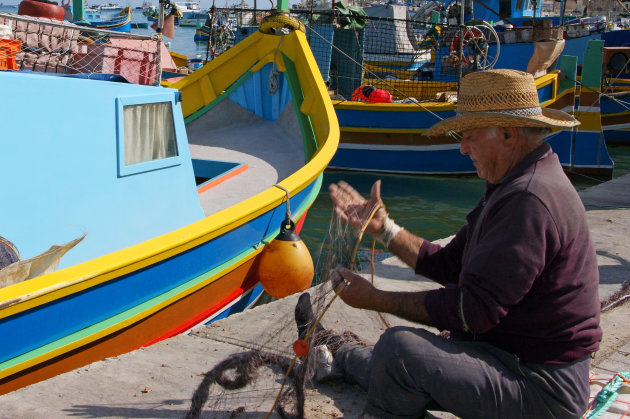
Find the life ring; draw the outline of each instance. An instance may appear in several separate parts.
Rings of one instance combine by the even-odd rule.
[[[278,28],[285,28],[291,31],[299,30],[300,31],[305,32],[305,27],[303,23],[297,19],[284,15],[270,15],[263,19],[260,25],[259,31],[265,34],[276,34],[275,29]]]
[[[469,41],[476,38],[480,38],[485,39],[484,35],[478,28],[474,27],[470,27],[465,29],[464,36],[464,46],[466,45],[466,41]],[[453,38],[450,44],[449,49],[449,55],[454,56],[459,56],[460,39],[460,32],[458,31],[457,35]],[[466,64],[470,64],[473,60],[469,53],[467,56],[464,52],[462,55],[462,63]]]

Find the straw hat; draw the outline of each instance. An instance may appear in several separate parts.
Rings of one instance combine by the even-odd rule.
[[[491,127],[554,127],[569,128],[579,125],[578,121],[570,115],[562,111],[540,107],[536,85],[532,75],[521,71],[505,69],[498,69],[471,73],[462,78],[456,112],[456,116],[442,120],[425,131],[425,135],[431,136],[444,134],[450,131],[460,131],[468,129]]]

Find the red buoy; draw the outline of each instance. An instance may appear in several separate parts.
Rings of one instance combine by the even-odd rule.
[[[295,353],[299,356],[305,357],[304,356],[308,355],[309,351],[309,346],[305,341],[300,339],[294,342],[293,347],[294,353]]]
[[[35,17],[40,17],[63,21],[65,17],[65,11],[63,7],[59,6],[57,2],[46,0],[22,0],[18,8],[18,15],[25,15]]]
[[[368,102],[368,99],[371,94],[375,89],[373,86],[369,85],[361,85],[355,89],[351,97],[353,101],[357,101]]]
[[[367,101],[369,103],[392,103],[393,99],[392,100],[392,96],[387,90],[383,89],[376,89],[368,96]]]

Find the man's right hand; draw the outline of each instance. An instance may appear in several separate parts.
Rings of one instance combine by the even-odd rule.
[[[378,291],[368,280],[357,274],[343,267],[337,267],[333,273],[332,282],[333,290],[339,293],[339,297],[347,304],[355,308],[366,309],[370,310],[374,309],[373,302],[377,297]]]
[[[369,201],[364,199],[354,188],[344,181],[329,185],[329,190],[334,210],[343,221],[360,230],[372,211],[377,205],[381,205],[364,231],[371,235],[375,236],[379,234],[383,228],[384,223],[387,217],[383,202],[380,195],[380,189],[381,181],[377,180],[372,187]]]

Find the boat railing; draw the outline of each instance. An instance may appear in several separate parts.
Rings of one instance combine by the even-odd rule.
[[[0,13],[0,24],[9,26],[12,31],[11,39],[20,44],[13,58],[15,66],[12,70],[21,70],[69,75],[102,74],[113,75],[110,77],[122,77],[129,82],[146,85],[154,85],[159,84],[162,66],[161,57],[161,39],[157,36],[149,36],[97,29],[53,20],[6,13]]]

